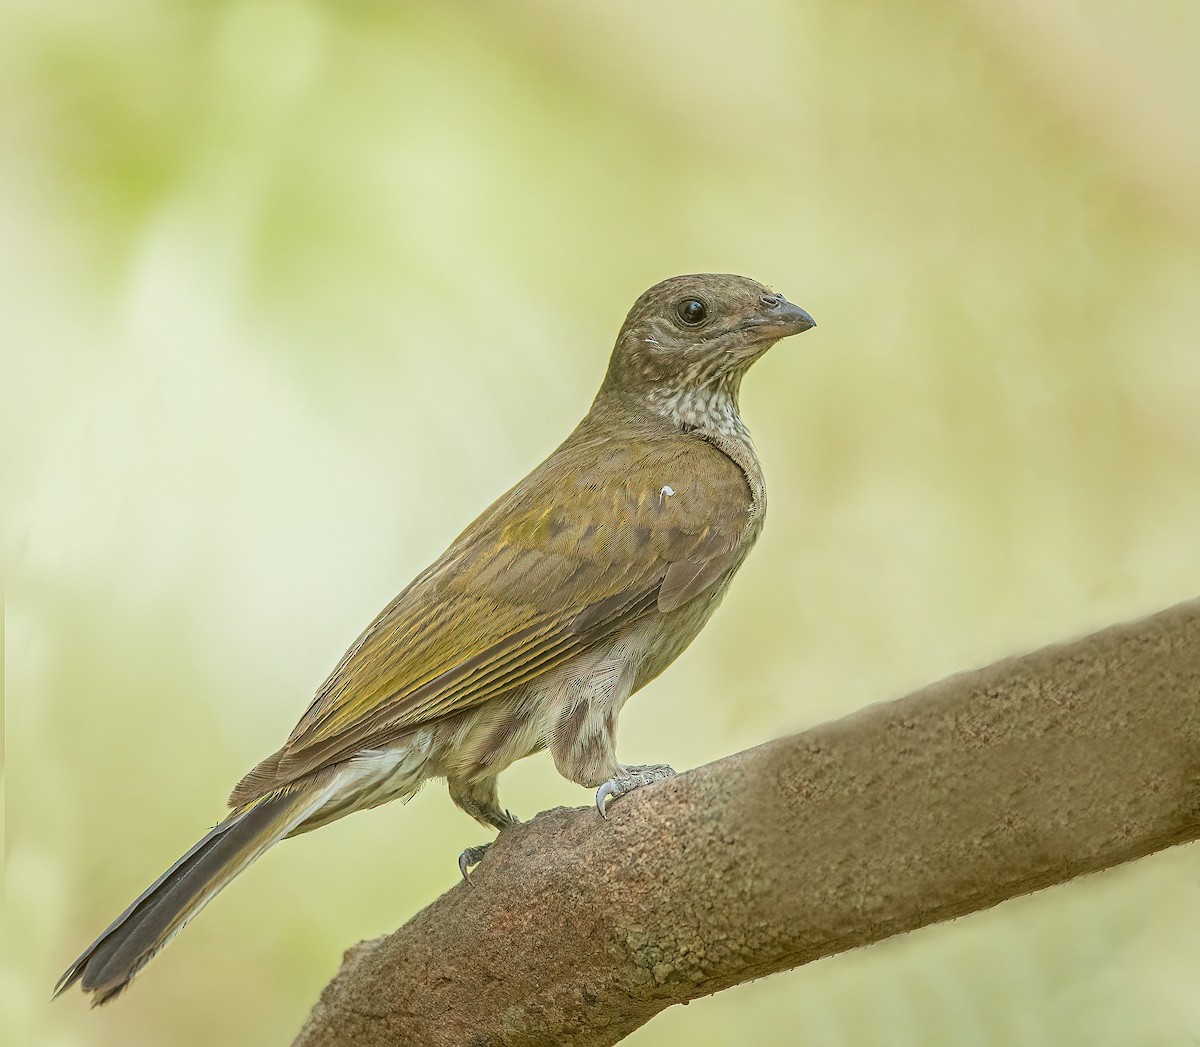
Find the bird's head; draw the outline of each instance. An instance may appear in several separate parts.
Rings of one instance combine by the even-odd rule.
[[[725,274],[701,274],[673,277],[650,288],[638,298],[622,324],[600,394],[630,396],[682,425],[705,426],[705,415],[709,410],[736,411],[737,393],[743,374],[777,340],[815,327],[815,322],[807,312],[751,278]]]

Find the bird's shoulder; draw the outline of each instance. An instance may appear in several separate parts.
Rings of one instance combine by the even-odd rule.
[[[754,495],[745,471],[726,454],[702,438],[682,431],[651,435],[612,436],[568,442],[496,502],[460,535],[447,554],[463,553],[479,544],[588,558],[654,557],[668,561],[688,554],[696,537],[718,533],[735,538],[747,525],[754,512]]]

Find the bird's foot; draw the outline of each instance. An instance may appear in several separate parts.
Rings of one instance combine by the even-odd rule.
[[[477,811],[468,808],[468,812],[489,824],[493,825],[502,831],[512,825],[519,824],[520,820],[509,811],[500,809],[494,805],[488,808],[481,808]],[[464,849],[459,856],[458,865],[463,880],[473,886],[470,875],[471,870],[480,862],[492,843],[487,843]]]
[[[607,803],[637,789],[658,781],[674,777],[676,773],[670,766],[661,764],[627,767],[623,773],[601,785],[596,794],[596,807],[602,817],[607,817],[606,810]]]
[[[492,844],[487,843],[476,846],[468,847],[461,852],[458,859],[458,867],[464,881],[474,887],[470,875],[471,870],[480,862]]]

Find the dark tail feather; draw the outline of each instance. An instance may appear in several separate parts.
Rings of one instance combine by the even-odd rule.
[[[228,882],[324,803],[335,786],[328,775],[267,797],[217,825],[149,887],[70,966],[56,985],[55,997],[79,981],[83,990],[94,994],[93,1005],[101,1005],[119,994],[137,974]]]

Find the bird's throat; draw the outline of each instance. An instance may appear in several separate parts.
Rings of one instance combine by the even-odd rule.
[[[647,394],[647,402],[653,412],[665,418],[675,427],[687,430],[699,430],[730,439],[749,441],[749,433],[740,416],[738,398],[742,372],[727,372],[704,382],[686,381],[656,384]]]

